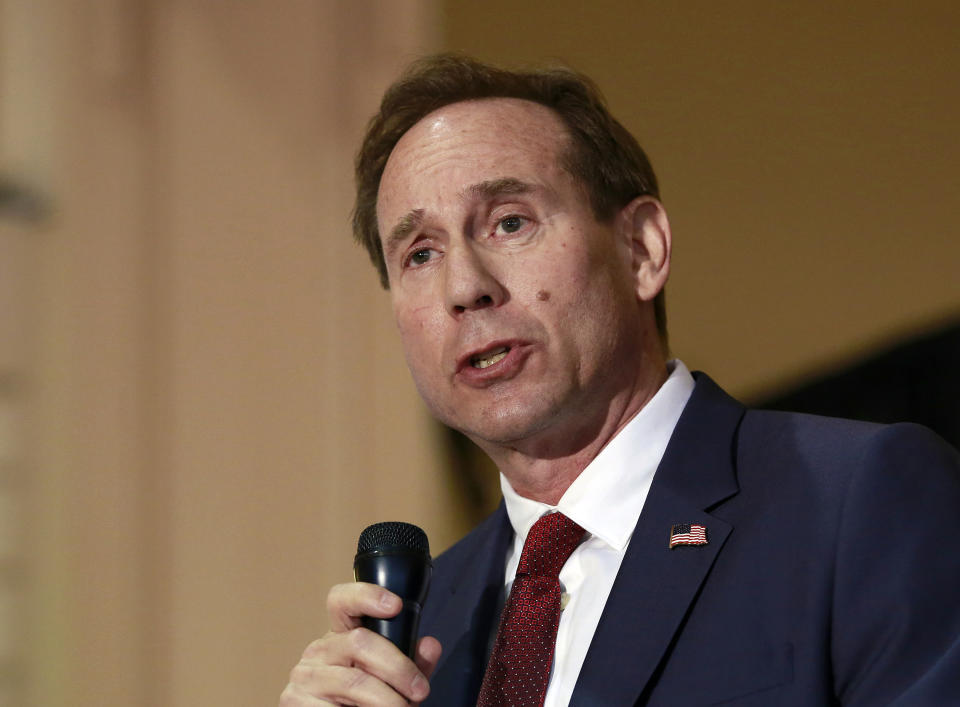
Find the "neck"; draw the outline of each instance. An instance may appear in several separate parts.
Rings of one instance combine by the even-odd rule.
[[[652,398],[667,379],[668,375],[665,359],[661,356],[644,365],[629,388],[613,396],[605,407],[591,417],[574,415],[572,424],[556,424],[532,437],[504,446],[488,444],[481,440],[475,440],[491,458],[519,495],[550,505],[555,505],[582,471]]]

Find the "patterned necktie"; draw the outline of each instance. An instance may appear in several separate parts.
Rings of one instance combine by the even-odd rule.
[[[495,643],[480,691],[477,707],[530,707],[543,705],[552,663],[561,609],[561,592],[558,574],[584,533],[584,529],[561,513],[551,513],[540,518],[532,527],[525,542],[514,582],[501,619]]]

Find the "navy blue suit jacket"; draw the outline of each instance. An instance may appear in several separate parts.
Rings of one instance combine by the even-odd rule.
[[[960,705],[960,462],[956,451],[926,429],[915,425],[882,426],[786,413],[747,410],[701,374],[656,475],[577,682],[570,705],[650,705],[693,707],[699,705]],[[505,559],[513,533],[502,504],[492,516],[435,561],[434,580],[424,612],[420,634],[437,636],[444,648],[426,704],[447,707],[475,704],[501,602]],[[682,523],[700,523],[708,528],[709,544],[668,549],[670,527]]]

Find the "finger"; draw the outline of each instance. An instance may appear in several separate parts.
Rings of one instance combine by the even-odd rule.
[[[429,680],[437,664],[442,653],[442,647],[439,641],[431,635],[420,639],[417,646],[415,661],[418,668]]]
[[[362,627],[343,632],[332,632],[308,646],[298,667],[297,680],[291,673],[291,681],[299,684],[322,685],[319,679],[338,677],[362,683],[359,677],[340,673],[334,675],[320,669],[323,665],[357,669],[388,685],[409,700],[423,700],[429,692],[429,684],[426,677],[411,660],[384,637]],[[314,688],[311,694],[319,695],[325,691]],[[340,695],[341,687],[333,692]]]
[[[300,686],[290,682],[286,686],[281,694],[278,707],[324,707],[336,705],[334,703],[309,694]]]
[[[433,637],[428,636],[423,638],[418,642],[415,659],[417,666],[423,674],[428,680],[432,676],[442,652],[442,647],[439,641]],[[414,703],[416,706],[420,703]]]
[[[357,667],[333,665],[315,665],[302,660],[291,673],[291,682],[284,694],[290,694],[291,700],[280,705],[312,706],[332,704],[343,705],[376,705],[386,707],[405,707],[409,704],[408,699],[374,676]]]
[[[389,618],[395,616],[402,609],[402,602],[398,596],[377,585],[360,582],[354,582],[332,586],[327,598],[327,609],[332,631],[338,632],[351,630],[361,625],[361,619],[364,615],[379,618]]]

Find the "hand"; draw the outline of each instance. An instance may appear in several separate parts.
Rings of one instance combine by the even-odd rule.
[[[333,586],[327,597],[327,607],[331,629],[326,635],[308,645],[299,662],[290,672],[290,681],[280,697],[280,707],[301,707],[323,705],[391,705],[404,706],[424,700],[429,693],[428,679],[440,657],[441,646],[435,638],[425,637],[418,642],[415,663],[386,639],[361,626],[361,616],[388,618],[398,615],[403,603],[398,596],[374,584],[355,582]]]

